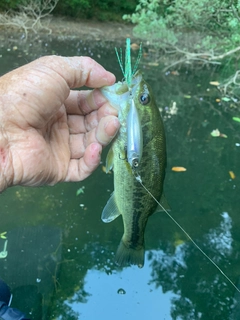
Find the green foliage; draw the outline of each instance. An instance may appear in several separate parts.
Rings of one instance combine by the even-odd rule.
[[[135,12],[131,15],[124,15],[123,19],[130,21],[136,24],[135,33],[143,38],[149,39],[156,43],[160,47],[169,44],[174,45],[179,44],[188,47],[186,39],[189,38],[189,46],[194,50],[202,49],[206,50],[217,49],[218,47],[219,52],[224,45],[225,51],[239,45],[240,37],[240,0],[233,1],[229,0],[176,0],[139,0],[139,4],[136,7]],[[191,40],[191,34],[194,34],[194,38]]]
[[[130,14],[134,12],[136,6],[138,1],[136,0],[121,1],[117,0],[59,0],[57,5],[52,14],[57,14],[67,16],[85,18],[94,18],[105,21],[112,20],[117,20],[121,21],[123,13]],[[0,0],[0,11],[18,10],[19,6],[29,1],[27,0]]]
[[[126,13],[130,14],[133,13],[135,8],[137,4],[137,0],[131,0],[122,2],[117,0],[64,0],[66,1],[60,0],[54,12],[60,14],[67,16],[86,18],[95,18],[99,20],[121,20],[123,14]]]
[[[23,1],[21,0],[1,0],[0,3],[0,10],[4,10],[9,11],[7,10],[13,9],[13,10],[17,9],[19,5],[21,5]]]

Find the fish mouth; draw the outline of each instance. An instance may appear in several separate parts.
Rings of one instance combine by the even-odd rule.
[[[132,80],[132,84],[130,88],[128,86],[126,82],[127,81],[120,81],[111,86],[107,86],[100,88],[101,92],[111,104],[113,107],[119,111],[126,102],[126,101],[130,101],[131,95],[134,99],[134,97],[142,79],[142,75],[139,71],[133,76]]]

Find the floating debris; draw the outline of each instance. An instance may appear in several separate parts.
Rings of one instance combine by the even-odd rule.
[[[231,99],[227,97],[223,97],[222,100],[223,101],[227,102],[231,101]]]
[[[227,135],[220,132],[219,129],[216,129],[212,131],[211,134],[212,137],[218,137],[227,138]]]
[[[185,167],[175,166],[177,167],[172,167],[172,171],[177,172],[185,172],[187,169]]]
[[[85,186],[81,187],[76,191],[76,196],[81,195],[79,194],[84,194],[84,192]]]
[[[219,137],[220,135],[220,131],[217,129],[216,129],[211,132],[211,136],[215,137]]]
[[[177,76],[181,75],[180,74],[176,69],[175,71],[171,71],[171,74]]]
[[[240,122],[240,118],[238,117],[233,117],[232,119],[237,122]]]
[[[231,179],[235,179],[236,177],[233,171],[229,171],[229,176],[230,174]]]
[[[150,66],[157,66],[155,67],[159,66],[159,63],[157,62],[148,62],[147,65]]]
[[[219,86],[221,84],[217,81],[210,81],[209,83],[214,86]]]
[[[0,238],[3,239],[7,239],[6,235],[7,233],[7,231],[0,233]]]
[[[139,50],[140,48],[141,47],[137,44],[135,43],[132,43],[130,47],[131,47],[131,49],[135,51],[135,50]]]

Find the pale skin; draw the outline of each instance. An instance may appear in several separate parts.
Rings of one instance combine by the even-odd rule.
[[[79,181],[88,177],[99,165],[102,148],[108,144],[116,134],[119,128],[119,122],[117,118],[117,111],[110,105],[97,88],[107,85],[112,85],[115,81],[115,76],[89,57],[71,57],[47,56],[34,61],[10,72],[0,77],[0,191],[15,185],[31,186],[52,185],[62,181]],[[94,90],[71,90],[83,86],[94,88]]]

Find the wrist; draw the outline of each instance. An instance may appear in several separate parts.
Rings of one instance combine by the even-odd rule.
[[[10,145],[8,139],[7,130],[6,132],[4,128],[8,126],[6,122],[6,120],[3,114],[3,111],[6,107],[3,102],[3,101],[0,100],[0,125],[1,123],[0,130],[0,193],[2,192],[10,186],[12,185],[11,181],[13,176],[11,162],[12,164],[10,153]]]
[[[4,135],[0,129],[0,193],[2,192],[10,186],[11,186],[11,181],[12,173],[11,175],[10,156],[10,152],[9,148],[8,141],[4,136]]]

